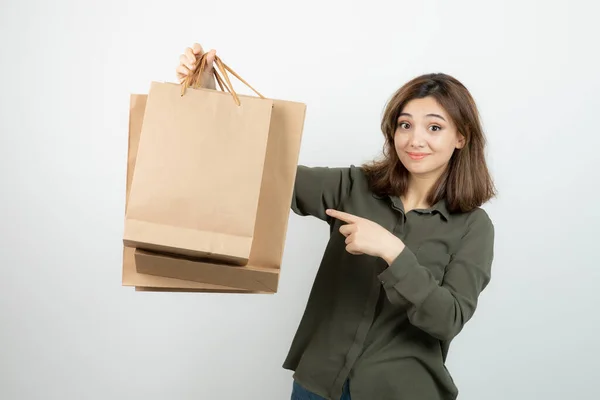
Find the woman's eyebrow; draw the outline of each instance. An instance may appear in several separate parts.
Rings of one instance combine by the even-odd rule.
[[[436,117],[441,119],[445,121],[447,120],[440,115],[431,113],[426,115],[428,117]],[[412,115],[408,113],[402,113],[398,116],[407,116],[412,118]]]

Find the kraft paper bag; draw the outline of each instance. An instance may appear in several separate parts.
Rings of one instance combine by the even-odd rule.
[[[207,283],[203,283],[191,281],[186,281],[172,278],[148,275],[137,272],[135,261],[135,248],[123,246],[122,281],[122,285],[134,287],[136,291],[200,292],[215,293],[262,293],[259,291],[251,291]],[[130,99],[129,131],[125,205],[127,206],[132,178],[135,168],[137,152],[147,98],[147,94],[131,94]]]
[[[180,291],[234,293],[276,293],[284,247],[306,111],[306,105],[298,102],[274,100],[271,117],[264,168],[260,191],[254,235],[249,261],[246,266],[236,267],[194,258],[166,253],[125,247],[123,255],[123,285],[136,286],[137,291]],[[135,170],[136,142],[143,120],[146,97],[142,95],[132,95],[130,114],[130,142],[128,174]]]
[[[219,68],[224,72],[229,92],[192,87],[188,81],[184,84],[152,82],[148,95],[128,202],[123,240],[127,247],[213,260],[236,265],[247,265],[252,249],[273,104],[273,100],[260,97],[236,95],[225,69],[232,71],[217,58]],[[221,77],[219,83],[225,83]]]
[[[186,282],[191,281],[266,293],[273,293],[277,292],[291,205],[306,110],[305,104],[290,101],[274,100],[263,176],[259,199],[253,243],[248,264],[244,266],[233,266],[201,261],[188,257],[168,255],[139,249],[135,251],[136,270],[144,274],[180,279]]]

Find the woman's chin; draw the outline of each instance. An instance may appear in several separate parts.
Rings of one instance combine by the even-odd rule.
[[[436,166],[429,164],[431,163],[415,162],[411,162],[412,160],[407,161],[409,162],[404,163],[405,168],[408,170],[411,175],[419,177],[427,177],[435,175],[436,177],[440,173],[443,168]]]
[[[427,163],[422,162],[423,160],[418,161],[416,162],[412,160],[405,160],[403,163],[406,169],[412,174],[418,175],[425,174],[432,172],[434,168],[433,168]]]

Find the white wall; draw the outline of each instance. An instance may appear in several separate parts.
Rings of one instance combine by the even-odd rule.
[[[196,40],[217,51],[227,63],[267,96],[307,102],[308,111],[300,162],[311,165],[355,165],[378,154],[382,142],[378,123],[385,102],[395,89],[417,74],[443,71],[463,81],[478,101],[489,140],[490,164],[501,194],[487,207],[498,229],[493,281],[482,297],[478,312],[452,346],[449,364],[464,400],[599,399],[600,305],[598,249],[600,163],[598,30],[595,26],[599,5],[586,1],[365,1],[178,1],[2,1],[0,8],[0,222],[0,399],[289,399],[292,375],[280,367],[304,307],[327,236],[325,225],[292,214],[279,293],[267,296],[135,292],[121,286],[121,242],[127,143],[128,94],[146,91],[151,80],[175,80],[174,71],[181,51]]]

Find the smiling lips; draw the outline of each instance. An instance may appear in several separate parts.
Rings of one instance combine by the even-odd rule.
[[[425,157],[429,155],[428,153],[408,152],[407,152],[408,155],[411,159],[416,160],[420,160],[425,158]]]

